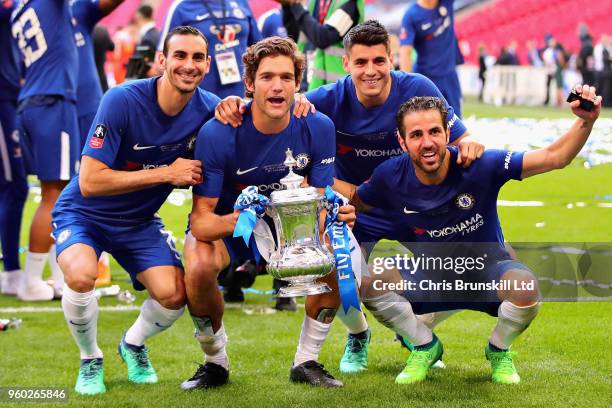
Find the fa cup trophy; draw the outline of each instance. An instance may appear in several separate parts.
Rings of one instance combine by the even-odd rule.
[[[267,210],[274,222],[277,237],[275,250],[270,256],[267,268],[268,272],[275,278],[289,282],[287,287],[281,288],[277,296],[282,297],[292,297],[318,294],[327,292],[331,290],[327,284],[315,281],[331,272],[335,263],[333,255],[321,241],[319,233],[319,215],[324,206],[324,197],[313,187],[299,187],[305,178],[294,173],[292,168],[297,165],[291,150],[287,148],[285,164],[289,169],[289,174],[279,181],[286,189],[273,192],[270,197],[270,205]]]

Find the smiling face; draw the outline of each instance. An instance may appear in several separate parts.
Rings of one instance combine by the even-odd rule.
[[[406,113],[403,118],[403,126],[404,134],[399,136],[399,141],[403,150],[408,153],[415,166],[415,170],[429,177],[436,176],[443,164],[447,154],[447,146],[449,139],[450,132],[444,129],[442,115],[438,110],[432,109],[416,111]]]
[[[392,60],[384,43],[371,46],[359,44],[354,44],[346,53],[343,57],[343,65],[346,72],[350,73],[355,86],[358,99],[364,106],[369,107],[382,105],[386,100],[389,94],[391,87],[391,71],[393,68]]]
[[[256,72],[252,81],[247,78],[245,82],[247,90],[253,94],[253,110],[263,114],[271,119],[280,119],[289,114],[289,110],[294,100],[294,95],[297,91],[299,86],[295,73],[294,62],[290,57],[282,55],[264,57],[260,62]]]
[[[204,39],[199,36],[190,34],[184,35],[174,35],[169,40],[165,51],[165,55],[161,54],[159,62],[165,76],[174,89],[181,93],[193,93],[209,70],[210,62],[210,57],[207,53],[207,45]]]

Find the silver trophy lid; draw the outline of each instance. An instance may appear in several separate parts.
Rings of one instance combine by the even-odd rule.
[[[293,167],[297,166],[297,162],[293,156],[292,150],[289,147],[286,151],[286,158],[283,164],[289,168],[289,173],[284,177],[280,179],[280,183],[284,186],[284,190],[275,191],[271,193],[270,199],[272,205],[278,205],[297,202],[317,200],[322,197],[314,187],[307,187],[301,188],[300,186],[304,180],[304,177],[293,172]]]

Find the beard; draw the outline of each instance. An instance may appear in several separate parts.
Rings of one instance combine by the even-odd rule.
[[[413,160],[414,164],[423,172],[427,174],[433,174],[437,172],[440,168],[445,159],[448,150],[444,148],[436,152],[438,155],[438,161],[433,165],[426,165],[422,163],[422,159],[421,155],[417,156],[416,160]]]

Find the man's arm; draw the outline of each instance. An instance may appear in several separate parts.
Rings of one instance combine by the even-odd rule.
[[[335,11],[325,24],[321,24],[300,4],[294,4],[286,5],[287,1],[282,0],[283,6],[283,14],[290,13],[299,26],[299,28],[313,45],[318,48],[324,49],[340,41],[344,36],[359,20],[359,12],[355,1],[351,1],[346,3],[339,9]]]
[[[416,31],[412,19],[412,15],[413,5],[410,5],[402,17],[399,39],[400,37],[400,70],[407,72],[413,72],[413,67],[412,62],[415,37]]]
[[[113,170],[101,161],[87,155],[83,155],[79,175],[79,185],[81,193],[84,197],[109,196],[122,194],[144,189],[165,183],[177,186],[192,186],[200,182],[202,177],[201,162],[179,158],[169,166],[135,171],[127,171]]]
[[[218,201],[218,197],[207,197],[194,194],[193,199],[192,210],[190,218],[191,231],[195,238],[201,241],[210,242],[232,235],[240,212],[235,210],[233,213],[221,216],[214,213]]]
[[[400,46],[400,62],[399,60],[400,65],[400,69],[405,72],[412,72],[412,55],[413,47],[410,45]]]
[[[364,203],[359,197],[357,190],[357,186],[347,182],[334,178],[333,190],[345,196],[349,200],[349,204],[355,208],[356,212],[364,212],[369,211],[372,207]]]
[[[532,151],[526,152],[523,157],[523,163],[522,167],[521,178],[525,178],[567,166],[576,156],[584,145],[590,134],[594,124],[600,113],[602,100],[601,96],[596,96],[595,88],[586,85],[576,87],[576,91],[585,98],[594,102],[594,107],[592,111],[586,111],[580,108],[580,101],[577,100],[570,103],[571,110],[578,117],[570,129],[558,139],[550,145],[544,148]]]

